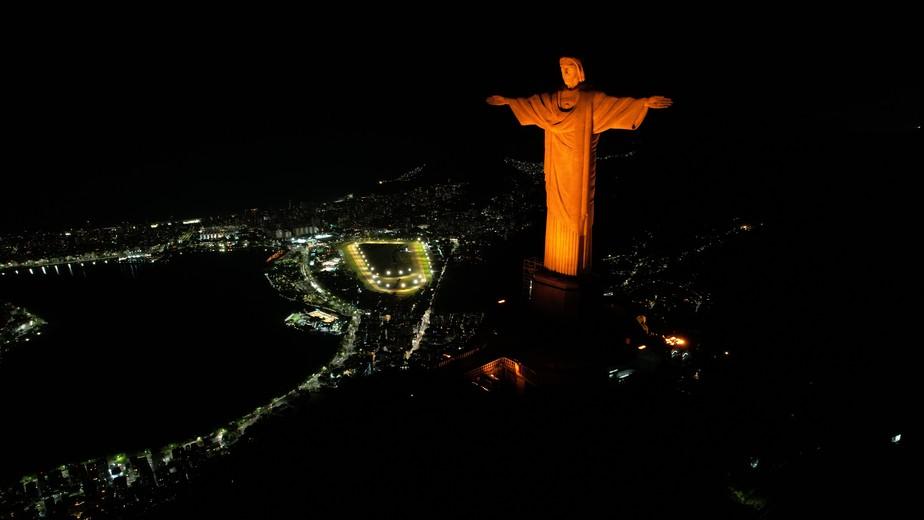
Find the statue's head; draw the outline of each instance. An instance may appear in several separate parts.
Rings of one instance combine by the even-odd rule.
[[[562,57],[559,61],[562,75],[565,85],[569,88],[573,88],[575,87],[585,80],[583,69],[581,62],[579,59],[571,57]]]

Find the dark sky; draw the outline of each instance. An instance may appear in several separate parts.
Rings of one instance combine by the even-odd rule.
[[[869,39],[850,29],[828,34],[804,27],[772,27],[763,31],[744,23],[733,29],[692,24],[679,31],[653,19],[626,33],[603,24],[582,34],[550,31],[533,24],[423,22],[400,27],[383,23],[370,27],[318,18],[282,24],[210,21],[187,23],[139,21],[104,27],[82,24],[41,27],[18,42],[7,77],[12,118],[4,188],[0,193],[4,229],[74,223],[84,219],[155,218],[211,212],[311,198],[327,186],[340,191],[346,179],[395,174],[424,162],[441,161],[467,170],[509,154],[541,160],[541,134],[519,129],[507,109],[487,107],[482,100],[491,93],[520,96],[558,87],[557,57],[566,53],[584,58],[589,83],[611,94],[638,97],[655,94],[673,97],[677,106],[654,117],[645,131],[679,147],[713,149],[717,141],[745,151],[780,136],[892,131],[921,123],[920,85],[911,49],[902,37]]]

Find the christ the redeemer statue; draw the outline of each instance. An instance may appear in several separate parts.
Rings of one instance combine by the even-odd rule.
[[[545,149],[544,166],[547,202],[547,214],[544,263],[545,268],[556,273],[575,276],[589,272],[591,267],[592,228],[594,215],[595,153],[600,133],[612,129],[635,130],[643,121],[649,108],[658,109],[670,107],[672,100],[661,96],[637,99],[626,97],[612,97],[603,93],[580,89],[585,78],[581,62],[577,58],[564,57],[559,60],[565,88],[553,93],[534,95],[527,98],[506,98],[502,96],[491,96],[486,101],[492,105],[509,105],[521,125],[537,125],[545,131]]]

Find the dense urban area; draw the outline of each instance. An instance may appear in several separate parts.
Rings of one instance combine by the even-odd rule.
[[[259,249],[266,253],[265,278],[280,296],[303,307],[283,320],[285,325],[307,333],[339,336],[339,348],[329,362],[286,393],[210,432],[191,432],[190,438],[139,452],[101,454],[92,460],[72,461],[7,482],[0,489],[0,517],[25,518],[132,516],[170,502],[210,467],[250,437],[253,425],[287,413],[318,393],[330,392],[356,378],[379,373],[438,370],[481,349],[492,330],[486,319],[493,306],[503,306],[520,295],[504,295],[487,305],[458,308],[441,303],[455,297],[446,290],[455,272],[485,264],[505,243],[543,220],[542,164],[507,160],[509,175],[495,192],[484,193],[463,182],[419,182],[427,170],[423,165],[397,178],[378,182],[376,189],[317,204],[293,204],[277,209],[248,209],[233,214],[107,226],[29,231],[0,237],[0,277],[72,276],[77,269],[89,269],[98,264],[169,262],[178,255],[216,254]],[[673,367],[671,385],[678,394],[693,393],[706,375],[736,355],[728,345],[703,346],[696,336],[696,317],[708,309],[712,299],[691,266],[699,258],[741,236],[761,231],[762,223],[736,219],[691,238],[683,250],[654,252],[648,241],[655,238],[651,232],[621,249],[600,253],[603,297],[626,296],[635,310],[637,328],[625,341],[639,356],[608,367],[604,376],[614,385],[632,385],[644,367],[658,361]],[[0,301],[0,366],[7,351],[23,347],[46,326],[42,318],[10,303]],[[495,370],[520,371],[519,363],[504,359],[470,377],[474,388],[488,393],[503,383]],[[729,496],[743,506],[760,512],[767,500],[756,486],[731,487]],[[528,273],[539,265],[537,258],[524,259],[522,292],[528,296]],[[763,463],[757,454],[743,457],[745,467],[758,471]],[[631,154],[600,160],[628,160]]]

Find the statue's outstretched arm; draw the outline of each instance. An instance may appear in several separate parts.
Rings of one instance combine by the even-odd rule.
[[[508,99],[502,96],[498,95],[492,95],[487,98],[486,101],[489,105],[496,106],[502,106],[510,104]]]

